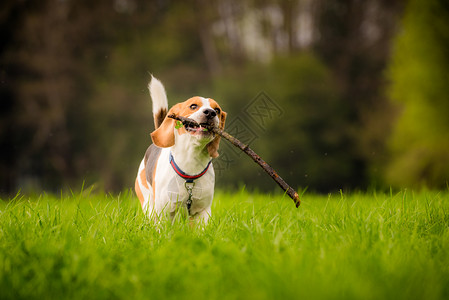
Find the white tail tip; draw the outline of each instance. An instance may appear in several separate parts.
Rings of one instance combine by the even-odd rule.
[[[168,109],[168,102],[167,97],[164,86],[163,85],[158,79],[153,76],[152,76],[151,80],[148,86],[153,105],[153,113],[156,113],[162,109]]]

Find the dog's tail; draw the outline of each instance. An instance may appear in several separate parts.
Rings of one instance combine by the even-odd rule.
[[[160,81],[156,78],[152,76],[150,83],[148,84],[148,88],[151,96],[152,102],[155,129],[159,128],[167,114],[168,110],[168,105],[167,96],[164,87]]]

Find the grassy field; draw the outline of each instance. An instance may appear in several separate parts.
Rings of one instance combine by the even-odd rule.
[[[82,193],[68,196],[42,195],[34,197],[20,196],[11,201],[0,201],[0,299],[449,299],[449,192],[403,192],[396,194],[335,194],[327,196],[304,195],[301,207],[297,210],[290,199],[241,191],[237,193],[216,192],[211,223],[204,229],[188,227],[187,222],[163,223],[159,233],[142,214],[137,200],[131,192],[116,196]]]

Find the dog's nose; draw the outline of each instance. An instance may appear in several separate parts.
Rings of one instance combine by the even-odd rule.
[[[208,108],[209,109],[204,109],[203,113],[204,113],[207,119],[211,119],[213,118],[217,115],[215,111],[215,110]]]

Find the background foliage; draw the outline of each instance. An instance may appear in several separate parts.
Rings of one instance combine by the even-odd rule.
[[[132,186],[137,166],[150,140],[149,134],[153,129],[149,98],[146,88],[150,72],[161,79],[166,87],[171,105],[196,94],[216,99],[229,114],[227,129],[236,131],[291,184],[325,192],[342,188],[365,188],[369,186],[404,186],[418,183],[439,187],[447,182],[449,166],[447,79],[448,7],[443,0],[405,2],[380,0],[358,1],[273,1],[200,0],[178,1],[103,0],[93,2],[65,0],[20,1],[6,0],[0,4],[0,95],[1,99],[0,140],[0,190],[7,193],[22,189],[50,189],[94,183],[107,190],[119,190]],[[221,158],[215,162],[221,188],[243,184],[262,189],[271,189],[275,186],[253,163],[223,143]],[[259,119],[254,113],[259,107],[269,118]],[[274,111],[263,111],[261,103],[273,105]]]
[[[449,95],[448,93],[449,73],[447,66],[449,62],[449,25],[447,21],[449,17],[449,5],[443,1],[434,1],[424,2],[415,0],[410,2],[404,18],[403,29],[396,41],[393,58],[389,71],[392,79],[392,85],[390,90],[392,98],[401,104],[401,111],[390,142],[391,156],[387,171],[387,177],[389,181],[397,185],[418,184],[441,187],[447,186],[449,175]]]

